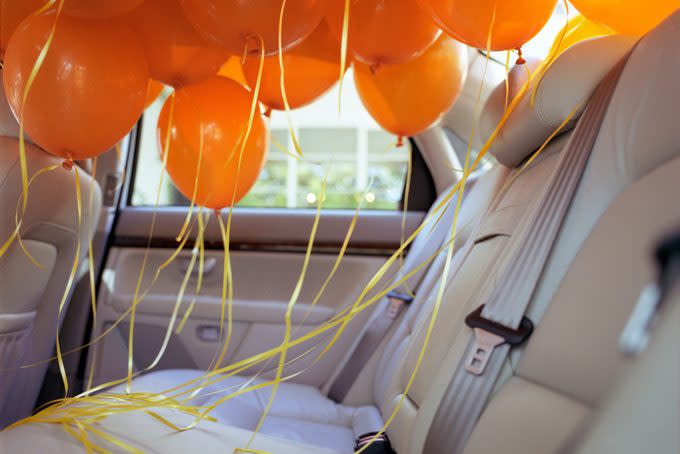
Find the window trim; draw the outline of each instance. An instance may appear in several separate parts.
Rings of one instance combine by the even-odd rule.
[[[304,208],[279,208],[235,207],[233,211],[232,242],[233,249],[284,250],[302,250],[306,246],[316,213],[316,209]],[[373,255],[389,255],[401,244],[402,236],[409,237],[425,219],[426,211],[409,211],[406,215],[406,228],[403,235],[401,230],[402,210],[361,210],[349,245],[349,253],[367,253]],[[113,230],[113,245],[146,247],[149,240],[149,233],[154,210],[154,206],[136,206],[131,203],[137,170],[139,145],[141,140],[141,117],[131,134],[127,150],[128,155],[125,180],[121,196],[118,215]],[[322,209],[314,251],[336,252],[339,248],[355,213],[355,209]],[[151,246],[177,244],[175,238],[184,222],[188,207],[176,206],[158,206]],[[205,233],[206,245],[221,245],[221,235],[215,222],[210,222]],[[420,153],[417,144],[411,139],[412,151]],[[432,176],[424,159],[424,169]],[[278,226],[273,232],[271,226]]]
[[[144,118],[144,113],[138,121],[134,129],[135,133],[135,140],[130,142],[128,152],[128,163],[130,164],[126,170],[126,174],[130,176],[125,181],[125,191],[122,199],[126,208],[138,207],[145,208],[153,208],[153,205],[136,205],[133,203],[134,187],[137,175],[137,170],[139,162],[142,133]],[[264,209],[274,209],[301,210],[313,208],[311,207],[295,206],[297,207],[234,207],[235,212],[241,208]],[[411,190],[412,195],[415,194],[416,198],[421,201],[431,198],[433,202],[436,195],[432,197],[428,194],[418,194],[414,192],[419,190],[420,186],[416,185],[412,185]],[[370,209],[364,208],[364,211],[382,211],[386,212],[395,211],[401,212],[401,206],[403,206],[403,188],[402,191],[402,196],[395,209]],[[424,157],[416,141],[411,139],[409,142],[412,153],[418,153]],[[375,159],[369,159],[369,162],[401,162],[399,161],[388,161],[381,152]],[[339,129],[346,129],[359,133],[360,131],[353,127],[349,126],[341,126],[337,128],[317,128],[330,130]],[[334,211],[349,210],[354,211],[354,207],[349,208],[324,208],[323,211]],[[158,209],[173,208],[182,208],[182,205],[160,205]],[[340,159],[336,162],[349,163],[355,163],[356,157],[352,159],[348,158],[346,159]],[[427,164],[427,159],[425,159],[425,169],[432,177],[432,173]],[[288,159],[281,159],[277,156],[276,160],[280,162],[284,162]],[[310,152],[308,156],[314,156],[319,153]],[[409,158],[405,158],[403,162],[407,162]],[[279,127],[275,131],[282,131]],[[416,206],[423,206],[421,203]]]
[[[233,212],[232,231],[232,241],[238,249],[259,246],[302,247],[307,244],[316,213],[314,209],[262,208],[235,207]],[[356,249],[393,250],[400,245],[402,236],[401,227],[402,211],[362,211],[359,217],[348,247]],[[119,220],[115,229],[115,245],[129,245],[146,246],[154,207],[131,207],[127,206],[121,209]],[[355,213],[355,210],[322,210],[315,245],[335,249],[340,246]],[[153,237],[158,241],[170,240],[177,244],[175,239],[186,217],[187,207],[162,207],[157,210]],[[421,223],[425,216],[425,212],[407,212],[405,235],[407,238]],[[221,244],[221,235],[215,222],[210,222],[204,235],[207,243]]]

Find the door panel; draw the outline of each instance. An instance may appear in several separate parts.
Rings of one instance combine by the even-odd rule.
[[[353,303],[369,280],[406,237],[418,227],[435,196],[435,185],[416,145],[409,141],[396,150],[393,137],[378,128],[366,114],[337,116],[337,94],[317,101],[314,107],[297,110],[297,136],[305,156],[299,159],[279,149],[293,149],[286,116],[274,111],[269,121],[271,136],[268,159],[250,193],[234,208],[230,243],[234,285],[233,334],[224,364],[230,364],[281,344],[284,338],[286,310],[302,266],[319,199],[323,208],[304,285],[292,314],[293,338],[311,332]],[[191,254],[193,236],[180,256],[152,282],[156,271],[178,245],[175,238],[185,221],[190,201],[179,193],[163,170],[156,133],[157,118],[168,91],[146,110],[139,127],[138,139],[130,150],[125,184],[99,292],[97,322],[92,337],[97,336],[130,308],[146,250],[150,246],[141,289],[148,292],[138,307],[135,327],[134,366],[142,370],[153,361],[162,343]],[[196,304],[181,333],[173,335],[157,368],[208,368],[221,347],[220,331],[223,255],[221,233],[212,213],[205,231],[206,257],[203,287],[199,296],[195,295],[196,276],[192,276],[183,299],[179,319],[195,296]],[[383,302],[355,317],[326,357],[292,380],[321,387],[340,368],[374,312]],[[122,378],[126,375],[129,323],[127,319],[87,353],[90,364],[96,357],[96,383]],[[286,368],[286,374],[301,370],[313,363],[317,352],[310,349],[335,334],[331,331],[305,344],[294,347],[287,354],[289,360],[308,354]],[[359,205],[361,209],[343,261],[316,306],[311,305],[330,272]],[[412,163],[410,191],[405,194],[409,155]],[[407,195],[409,209],[402,232],[402,208]],[[353,96],[356,107],[361,105],[349,82],[344,93]],[[194,210],[191,236],[198,232]],[[269,369],[275,367],[278,357],[264,365]],[[264,366],[260,364],[246,374],[258,372]],[[148,239],[153,224],[153,239]]]
[[[234,279],[233,322],[233,335],[224,364],[244,359],[281,344],[285,333],[285,312],[303,263],[304,253],[282,252],[234,251],[231,255]],[[307,275],[292,316],[294,338],[312,331],[354,302],[370,278],[385,261],[385,256],[357,255],[346,256],[315,307],[311,304],[334,265],[337,254],[315,253],[311,256]],[[173,334],[166,353],[156,369],[179,368],[208,368],[222,344],[219,340],[223,262],[223,251],[207,250],[204,263],[211,263],[210,271],[204,274],[203,287],[187,322],[180,334]],[[150,249],[141,288],[143,293],[148,287],[148,293],[138,307],[135,330],[134,365],[141,370],[152,362],[160,347],[173,310],[191,252],[184,252],[153,281],[157,269],[172,253],[173,249]],[[115,247],[111,252],[100,291],[97,333],[108,327],[130,307],[145,253],[145,248]],[[97,357],[95,383],[101,383],[123,377],[126,372],[129,323],[122,323],[94,349]],[[327,381],[365,325],[372,311],[365,311],[353,320],[335,345],[319,363],[293,381],[320,386]],[[289,360],[298,357],[334,333],[330,331],[325,335],[291,349],[288,353]],[[194,296],[197,278],[194,274],[189,281],[181,308],[178,323]],[[314,351],[286,368],[286,375],[308,367],[316,356]],[[277,361],[276,357],[267,364],[267,370],[275,368]],[[257,373],[262,366],[256,367],[244,373]]]

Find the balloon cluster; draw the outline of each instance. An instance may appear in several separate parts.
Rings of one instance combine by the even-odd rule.
[[[331,88],[344,73],[343,60],[353,65],[357,89],[368,111],[383,128],[399,136],[415,135],[434,124],[454,103],[465,80],[468,46],[489,50],[519,49],[546,24],[558,0],[248,0],[127,0],[105,1],[77,0],[1,0],[0,55],[4,60],[3,83],[12,109],[33,141],[49,152],[68,161],[93,157],[107,150],[124,137],[166,84],[176,89],[166,102],[159,123],[159,140],[168,171],[179,190],[202,206],[219,209],[237,202],[254,183],[263,164],[267,148],[267,123],[259,110],[253,116],[254,94],[266,111],[298,108],[313,101]],[[680,0],[572,0],[587,18],[617,31],[642,34],[679,6]]]

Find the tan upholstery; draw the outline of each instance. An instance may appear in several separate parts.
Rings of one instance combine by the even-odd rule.
[[[322,395],[317,388],[284,382],[280,387],[271,414],[260,431],[264,434],[299,441],[345,452],[351,452],[355,438],[365,433],[382,429],[383,416],[375,404],[382,398],[379,390],[384,388],[383,380],[390,378],[390,371],[399,366],[398,354],[390,349],[383,353],[378,368],[382,372],[372,378],[373,393],[370,400],[361,405],[351,406],[339,405]],[[482,210],[489,204],[506,178],[507,168],[498,168],[475,183],[463,204],[459,218],[459,241],[463,242],[473,234]],[[392,336],[390,346],[400,347],[402,340],[407,343],[413,320],[419,309],[427,307],[426,303],[440,276],[444,257],[443,253],[433,262],[423,277],[417,275],[411,280],[412,286],[416,291],[416,298]],[[218,419],[225,424],[251,430],[255,428],[268,398],[268,392],[246,394],[235,399],[220,408]],[[444,214],[441,221],[431,228],[426,227],[409,252],[406,261],[418,264],[430,257],[448,234],[456,205],[451,205]],[[140,391],[169,389],[201,375],[196,371],[171,370],[151,373],[133,382],[133,390]],[[204,405],[219,397],[220,393],[212,394],[206,390],[207,398],[197,397],[192,403]],[[236,378],[217,388],[236,386],[244,382],[245,378]],[[124,388],[120,386],[113,391],[124,392]]]
[[[500,162],[508,166],[516,166],[527,156],[527,152],[537,149],[554,130],[575,110],[574,121],[578,118],[596,81],[601,80],[609,70],[630,48],[635,41],[635,38],[617,35],[579,43],[567,52],[563,53],[546,71],[542,78],[533,80],[530,90],[535,92],[535,103],[532,107],[529,95],[518,105],[493,143],[491,151]],[[480,119],[480,126],[483,137],[489,137],[498,124],[505,111],[506,87],[501,83],[490,95]],[[508,99],[514,99],[526,79],[526,68],[517,65],[511,71],[509,82],[510,91]],[[570,126],[576,122],[571,120]]]
[[[574,405],[591,406],[606,391],[622,365],[617,348],[619,335],[641,289],[652,277],[650,254],[658,237],[677,224],[680,217],[676,200],[680,185],[676,177],[680,169],[680,133],[675,122],[680,112],[680,95],[676,82],[680,69],[680,56],[672,43],[680,38],[680,14],[676,13],[641,42],[627,64],[605,119],[588,168],[538,290],[530,314],[534,320],[542,319],[525,351],[516,373],[536,389],[550,390],[570,400],[566,405],[553,405],[552,410],[557,414]],[[479,423],[466,452],[488,452],[490,439],[509,453],[527,452],[531,439],[547,433],[554,422],[503,404],[514,390],[506,385],[490,404]],[[511,444],[497,436],[498,427],[488,420],[503,412],[517,427],[528,427],[516,436],[517,443]],[[564,440],[545,438],[543,452],[556,452]],[[571,430],[576,430],[579,422],[572,419],[558,422],[572,425]],[[677,427],[678,420],[667,422]],[[671,448],[656,452],[674,452]]]
[[[644,267],[646,257],[636,252],[648,246],[653,234],[668,226],[669,218],[680,218],[680,213],[671,209],[672,203],[656,202],[658,191],[671,197],[679,192],[669,175],[675,171],[668,162],[679,150],[678,131],[671,119],[677,117],[678,91],[673,89],[672,80],[680,71],[673,46],[660,44],[674,42],[668,34],[678,33],[677,26],[669,22],[650,45],[649,39],[638,48],[622,78],[599,137],[590,163],[536,293],[528,315],[538,322],[570,265],[576,271],[586,266],[586,262],[572,263],[577,252],[588,253],[591,261],[595,255],[605,257],[610,247],[627,258],[608,257],[608,262],[588,271],[591,280],[608,267],[615,274],[621,261]],[[405,402],[406,411],[402,411],[388,431],[398,452],[420,452],[432,418],[469,337],[468,330],[452,330],[450,326],[462,326],[464,316],[483,302],[484,297],[469,301],[482,280],[494,281],[495,275],[485,275],[492,262],[504,262],[513,250],[524,246],[504,237],[499,236],[479,243],[450,285],[436,331],[436,336],[414,385]],[[543,411],[565,412],[565,419],[544,418],[539,411],[517,414],[517,408],[509,403],[519,401],[513,390],[527,392],[527,386],[509,386],[492,402],[468,445],[468,452],[489,452],[491,445],[505,452],[533,452],[537,441],[541,442],[542,452],[550,452],[559,446],[579,422],[579,415],[586,415],[581,401],[568,402],[571,396],[554,395],[553,403],[565,402],[564,406],[549,405]],[[624,188],[660,164],[665,164],[665,175],[657,177],[661,186],[638,197],[652,203],[657,212],[635,217],[630,233],[640,233],[639,241],[648,244],[632,251],[625,242],[616,244],[595,242],[582,247],[583,242],[608,206]],[[562,343],[568,333],[570,338],[585,339],[584,330],[593,337],[569,351],[569,355],[585,358],[594,344],[599,345],[600,326],[586,323],[579,332],[557,315],[553,326],[541,325],[529,344],[529,350]],[[523,172],[497,204],[501,208],[518,210],[537,199],[536,193],[550,173],[555,158],[549,154],[533,165],[533,175]],[[601,288],[589,288],[589,298],[582,294],[579,300],[591,305],[573,311],[581,319],[589,317],[600,295],[617,282],[601,282]],[[539,363],[541,372],[558,376],[554,364],[566,359],[569,343],[556,352],[548,348],[549,355]],[[590,374],[613,374],[612,369],[592,372],[597,366],[576,369],[572,365],[563,365],[559,372],[570,369],[569,379],[587,381]],[[621,304],[623,296],[619,294],[617,306],[606,308],[615,312],[623,310],[616,326],[616,318],[598,321],[619,331],[628,308]],[[513,438],[517,443],[512,445],[495,422],[501,420],[517,425],[519,435]],[[494,149],[500,161],[507,155],[514,162],[521,162],[526,156],[527,150],[519,157],[512,147]],[[635,301],[641,285],[639,276],[623,289],[629,301]],[[591,41],[608,43],[601,51],[590,54],[599,61],[610,59],[612,66],[618,59],[608,56],[604,48],[612,50],[608,39]],[[550,307],[555,311],[567,311],[574,306],[573,298],[554,301]],[[409,366],[403,368],[402,388],[414,365],[418,348],[411,348]],[[585,98],[587,94],[577,95],[571,89],[571,78],[564,78],[561,90],[572,94],[568,100]],[[545,151],[554,153],[563,147],[566,139],[558,138]],[[600,352],[609,358],[615,354],[615,345],[604,343]],[[575,46],[561,58],[572,58],[583,46]],[[631,147],[643,136],[654,144]],[[630,226],[630,220],[619,218],[612,222],[619,226]],[[524,228],[521,215],[512,225],[517,231]],[[522,119],[511,119],[507,127],[526,124]],[[547,395],[545,386],[534,389],[536,396]],[[569,284],[573,292],[583,285],[575,280]],[[639,271],[624,268],[625,276],[636,275]],[[645,93],[644,104],[631,93]],[[549,131],[545,130],[535,144],[540,144]],[[589,68],[589,60],[579,59],[585,69]],[[612,124],[621,124],[622,128],[612,132]],[[552,424],[566,424],[559,432]],[[619,56],[626,52],[617,47],[613,49]],[[525,383],[531,385],[536,380],[532,375]],[[505,379],[513,373],[509,363]],[[536,434],[546,437],[542,440],[532,440]],[[633,43],[626,38],[617,38],[626,42],[628,47]],[[606,143],[606,139],[618,141],[616,145]],[[661,119],[656,109],[661,109],[665,114]],[[447,355],[437,356],[439,348]],[[513,355],[516,364],[520,350]],[[636,210],[628,208],[627,217]],[[599,81],[594,77],[591,82],[593,86]],[[644,222],[647,229],[637,228]],[[541,340],[543,333],[550,340]],[[625,115],[635,115],[635,121]],[[559,60],[551,70],[559,67]],[[680,14],[673,19],[680,21]]]
[[[132,444],[143,452],[151,454],[163,454],[171,452],[184,453],[219,454],[232,454],[236,448],[245,446],[251,435],[249,431],[216,423],[204,422],[197,429],[184,432],[174,432],[147,414],[139,413],[118,415],[107,419],[107,430],[126,443]],[[56,425],[49,425],[41,428],[40,433],[35,433],[35,426],[20,426],[12,431],[0,433],[0,454],[18,453],[33,453],[70,454],[78,452],[85,452],[81,444],[72,438],[63,436],[63,429]],[[299,454],[304,453],[333,454],[338,452],[297,442],[287,441],[265,435],[258,435],[251,448],[274,454]],[[184,415],[160,410],[159,414],[171,418],[179,424],[186,425],[192,423],[191,418]],[[97,441],[98,444],[105,446],[113,452],[123,452],[120,448]],[[139,438],[143,433],[144,441]]]
[[[585,173],[532,300],[528,314],[539,326],[525,348],[515,350],[466,448],[467,453],[555,453],[571,439],[622,366],[617,349],[618,337],[639,292],[651,277],[649,253],[656,238],[680,220],[676,198],[680,191],[680,128],[676,125],[680,112],[680,92],[677,88],[680,60],[675,44],[680,40],[680,12],[644,39],[628,62],[606,116]],[[440,272],[427,272],[421,285],[432,289],[407,312],[382,349],[371,380],[362,379],[363,386],[372,386],[373,407],[386,419],[403,396],[403,406],[387,431],[398,454],[420,453],[433,417],[470,336],[463,322],[465,315],[478,307],[497,275],[509,265],[508,260],[522,244],[518,239],[551,174],[570,134],[558,136],[532,164],[522,171],[516,167],[535,150],[574,107],[574,101],[586,100],[601,78],[634,43],[627,37],[597,39],[571,48],[549,69],[547,83],[565,95],[547,96],[535,108],[551,114],[539,116],[526,98],[510,120],[494,152],[501,163],[513,164],[513,170],[498,168],[507,183],[468,235],[474,246],[465,256],[460,248],[454,259],[432,341],[411,389],[404,394],[425,336]],[[269,435],[303,441],[296,452],[307,452],[309,444],[321,445],[305,435],[321,417],[336,412],[327,422],[339,427],[346,412],[358,415],[359,409],[336,405],[307,388],[296,390],[284,386],[275,416],[290,421],[270,425]],[[0,434],[0,441],[32,448],[70,438],[58,429],[35,426]],[[138,415],[101,424],[113,433],[144,447],[157,440],[155,433],[168,429],[136,427],[143,416]],[[258,399],[257,395],[225,403],[219,410],[220,418],[236,420],[249,399]],[[160,391],[175,379],[161,373],[142,378],[143,388]],[[226,427],[220,441],[226,450],[239,443],[239,436]],[[477,181],[473,193],[488,184],[495,188],[498,172]],[[346,445],[347,438],[335,427],[333,448]],[[190,432],[180,435],[201,444],[204,425],[193,438]],[[162,452],[180,452],[184,446],[165,443]],[[578,75],[565,66],[561,62],[579,62]],[[492,96],[487,107],[489,116],[499,106]],[[665,442],[659,451],[671,452]]]
[[[607,452],[622,454],[680,452],[680,434],[677,423],[680,419],[680,357],[674,347],[680,345],[680,286],[676,282],[675,289],[659,316],[659,320],[653,325],[650,346],[638,356],[625,359],[624,373],[612,390],[600,404],[593,418],[587,421],[581,433],[577,434],[573,441],[566,444],[563,452],[574,452],[580,454],[595,454]]]
[[[16,241],[0,260],[0,369],[14,369],[0,373],[0,428],[31,413],[41,387],[47,364],[25,369],[15,369],[20,366],[48,359],[53,355],[57,325],[58,307],[69,275],[76,250],[77,237],[81,243],[80,262],[86,257],[88,241],[92,237],[101,205],[100,188],[83,172],[79,173],[84,202],[82,226],[77,225],[74,173],[60,168],[37,178],[29,189],[28,207],[22,223],[21,236],[27,249],[44,269],[37,268],[27,257]],[[0,243],[4,243],[15,228],[15,211],[22,192],[21,175],[19,162],[18,125],[10,111],[2,90],[0,90]],[[28,142],[26,148],[29,177],[40,169],[60,162]],[[94,190],[94,211],[89,211],[89,193]]]
[[[510,174],[515,181],[502,192],[492,206],[488,215],[473,237],[476,244],[467,257],[455,257],[451,268],[456,271],[450,280],[443,297],[443,303],[434,328],[435,332],[411,389],[403,405],[407,411],[400,411],[388,432],[398,452],[419,452],[420,448],[445,386],[433,380],[446,375],[446,384],[455,366],[457,359],[450,359],[453,344],[454,358],[461,356],[467,340],[467,333],[463,323],[465,316],[477,308],[482,302],[473,297],[485,282],[494,280],[496,276],[487,274],[493,265],[507,256],[508,246],[523,224],[527,210],[531,209],[537,197],[551,174],[565,140],[561,138],[548,147],[543,155],[521,173],[516,169]],[[411,322],[410,335],[402,345],[397,357],[403,361],[398,371],[390,376],[389,384],[383,391],[385,405],[381,408],[384,415],[389,415],[400,398],[416,364],[429,322],[430,311],[423,311]],[[434,296],[428,301],[431,306],[434,302]]]

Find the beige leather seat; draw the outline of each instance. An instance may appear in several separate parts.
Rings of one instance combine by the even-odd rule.
[[[674,225],[680,214],[675,198],[680,191],[680,129],[676,124],[680,108],[680,93],[675,82],[680,74],[680,58],[674,46],[680,38],[680,14],[676,14],[642,41],[627,64],[609,108],[584,175],[533,298],[527,315],[539,325],[525,349],[515,351],[468,443],[466,452],[555,453],[584,421],[622,364],[617,353],[618,336],[642,287],[651,279],[652,271],[647,258],[656,237]],[[519,167],[578,103],[585,101],[605,73],[633,46],[633,38],[609,37],[582,43],[567,51],[547,72],[532,108],[526,98],[508,122],[492,151],[500,163],[511,168],[508,183],[497,196],[481,223],[475,223],[469,237],[475,243],[468,255],[456,254],[431,346],[400,411],[387,432],[398,453],[421,453],[432,421],[463,352],[469,335],[462,318],[481,304],[476,291],[503,270],[513,251],[524,246],[518,239],[548,180],[570,134],[565,134],[553,141],[536,161],[520,172]],[[421,296],[377,353],[342,406],[331,402],[313,388],[283,383],[268,424],[256,439],[255,447],[279,453],[345,451],[355,432],[370,431],[389,415],[402,397],[422,343],[433,299]],[[197,430],[171,434],[171,430],[143,414],[115,415],[98,424],[111,434],[148,451],[170,453],[197,446],[204,452],[219,452],[243,445],[249,433],[224,423],[250,427],[251,414],[257,414],[267,390],[228,401],[215,414],[223,423],[202,423]],[[0,435],[0,442],[13,449],[36,452],[48,448],[54,452],[72,452],[79,444],[55,425],[26,425]],[[134,389],[162,391],[199,372],[183,371],[153,373],[134,382]],[[499,119],[505,96],[491,96],[485,115],[490,125]],[[188,416],[162,412],[180,424],[192,419]],[[216,396],[199,396],[196,403],[205,403]],[[473,192],[491,180],[481,177]]]
[[[680,191],[680,131],[676,125],[680,112],[680,91],[677,86],[680,69],[680,56],[675,45],[680,38],[680,11],[676,13],[640,41],[628,61],[606,115],[585,174],[534,297],[528,316],[539,324],[521,358],[516,355],[507,372],[508,378],[497,385],[498,391],[486,409],[467,445],[466,453],[484,453],[499,450],[509,453],[532,452],[554,452],[586,419],[598,401],[608,390],[614,378],[622,371],[623,361],[618,349],[619,337],[642,288],[656,275],[651,258],[657,239],[678,227],[680,212],[676,199]],[[590,60],[573,60],[571,70],[580,73]],[[677,443],[656,452],[678,452]],[[678,419],[663,422],[670,427],[678,427]]]
[[[617,380],[604,399],[599,402],[595,413],[565,446],[565,450],[580,454],[596,454],[601,453],[634,454],[645,452],[680,452],[680,433],[677,429],[680,418],[680,405],[668,404],[680,402],[680,357],[675,347],[680,345],[680,282],[676,259],[674,265],[667,264],[665,268],[666,274],[663,279],[665,288],[663,301],[657,309],[648,326],[638,325],[646,334],[649,342],[644,341],[638,345],[643,351],[628,352],[622,360],[626,362],[624,372]],[[676,230],[675,245],[680,231]]]
[[[372,397],[374,386],[382,387],[377,381],[386,379],[385,375],[367,378],[365,373],[356,382],[345,403],[357,400],[358,404],[345,405],[334,402],[322,394],[318,388],[291,383],[282,383],[268,417],[261,430],[263,434],[336,450],[340,452],[352,452],[355,438],[367,432],[380,430],[383,424],[383,418]],[[410,287],[416,291],[414,301],[402,320],[398,323],[384,354],[376,356],[367,369],[394,367],[398,364],[376,365],[381,355],[390,363],[396,358],[391,348],[399,348],[399,342],[408,338],[416,313],[425,306],[433,291],[437,287],[445,257],[443,253],[431,263],[424,276],[417,274],[410,280]],[[474,231],[484,210],[491,202],[508,175],[508,168],[500,166],[475,181],[472,189],[465,197],[459,217],[457,237],[459,246],[465,242]],[[243,396],[218,409],[213,415],[224,425],[250,430],[255,428],[268,401],[270,390],[266,388]],[[424,229],[414,242],[413,247],[406,258],[404,268],[415,267],[434,253],[449,235],[456,206],[453,202],[445,211],[438,223]],[[168,389],[201,376],[204,372],[193,370],[168,370],[145,375],[134,381],[133,391]],[[198,397],[192,401],[198,405],[209,404],[226,390],[233,392],[249,378],[241,377],[231,377],[207,388],[201,393],[209,397]],[[436,220],[441,214],[436,208],[446,192],[433,205],[431,214]],[[124,392],[124,386],[119,386],[112,391]],[[253,383],[263,382],[264,378],[258,378]],[[369,389],[358,390],[365,386]],[[358,395],[367,394],[368,398]]]
[[[54,353],[58,308],[74,259],[77,237],[81,243],[80,263],[86,256],[88,243],[95,229],[101,204],[101,196],[99,186],[84,172],[80,172],[80,181],[84,200],[82,226],[77,225],[74,173],[60,168],[37,178],[30,188],[27,210],[22,224],[21,235],[27,250],[45,269],[39,269],[27,258],[16,241],[0,259],[0,371],[0,424],[0,428],[30,414],[37,399],[48,363],[22,370],[17,367],[51,358]],[[18,125],[9,108],[4,93],[0,89],[0,243],[4,243],[15,228],[15,212],[22,190],[19,156]],[[29,177],[42,168],[60,162],[28,142],[26,148]],[[89,193],[94,190],[94,211],[89,211]]]

